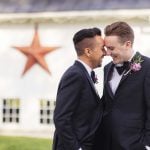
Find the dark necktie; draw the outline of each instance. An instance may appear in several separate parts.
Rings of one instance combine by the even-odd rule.
[[[115,66],[116,69],[120,76],[125,70],[128,70],[130,66],[130,62],[124,62],[122,66]]]
[[[94,71],[91,71],[91,77],[93,82],[96,83],[97,82],[97,78]]]

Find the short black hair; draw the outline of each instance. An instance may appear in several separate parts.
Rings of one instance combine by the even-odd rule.
[[[76,33],[73,38],[74,46],[78,56],[83,55],[84,53],[83,49],[84,49],[85,46],[92,46],[91,43],[91,42],[82,43],[83,40],[85,39],[94,38],[96,36],[101,36],[101,30],[95,27],[94,28],[84,29],[81,30]]]
[[[80,42],[84,39],[87,38],[91,38],[96,36],[97,35],[101,36],[101,30],[95,27],[93,28],[83,29],[79,31],[74,35],[73,39],[74,45],[75,45]]]

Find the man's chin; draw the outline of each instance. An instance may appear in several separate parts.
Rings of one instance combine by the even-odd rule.
[[[118,64],[120,62],[113,60],[112,60],[114,64]]]
[[[101,67],[102,65],[103,64],[99,64],[98,67]]]
[[[117,64],[117,63],[113,61],[113,64]]]

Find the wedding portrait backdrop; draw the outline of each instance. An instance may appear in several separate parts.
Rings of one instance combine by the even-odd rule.
[[[135,40],[134,49],[149,57],[150,55],[150,46],[149,42],[150,36],[150,5],[149,0],[127,0],[125,1],[119,0],[52,0],[1,0],[0,3],[0,150],[5,150],[9,144],[4,142],[3,140],[10,137],[14,139],[18,137],[27,137],[35,139],[47,140],[44,147],[37,146],[36,150],[51,150],[51,142],[55,128],[53,122],[53,114],[55,106],[56,95],[59,81],[62,75],[68,67],[72,65],[76,59],[76,55],[72,40],[74,34],[81,29],[85,28],[98,27],[103,31],[105,26],[115,21],[125,21],[131,25],[135,32]],[[104,58],[102,67],[95,70],[99,80],[99,83],[95,85],[100,96],[102,95],[103,85],[103,66],[106,65],[111,58]],[[9,150],[32,150],[32,147],[28,148],[27,147],[17,148],[17,142],[10,142],[12,145],[16,143],[15,147],[10,146]],[[37,142],[38,143],[44,144],[45,141]]]

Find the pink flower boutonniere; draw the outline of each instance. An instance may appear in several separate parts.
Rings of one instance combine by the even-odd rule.
[[[127,75],[129,72],[133,71],[131,72],[136,72],[140,70],[142,68],[141,65],[141,63],[145,60],[142,60],[141,55],[137,54],[137,56],[136,54],[132,61],[130,65],[130,69],[123,75]]]
[[[131,65],[131,70],[133,70],[135,72],[140,70],[141,68],[141,64],[139,63],[134,63],[132,64]]]

